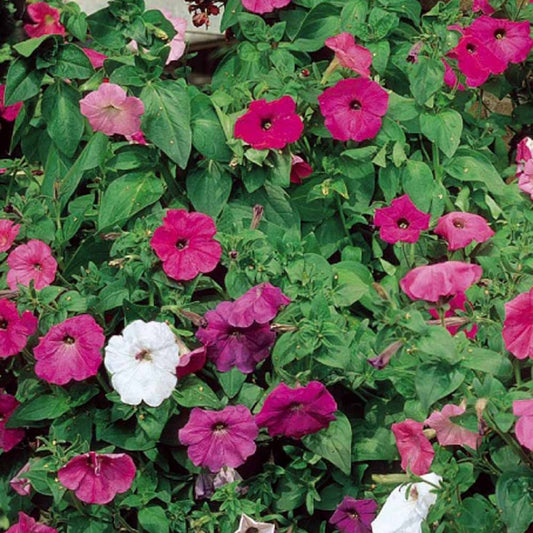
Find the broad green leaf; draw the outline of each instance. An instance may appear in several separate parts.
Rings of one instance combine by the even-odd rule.
[[[7,74],[4,102],[6,106],[12,105],[18,102],[24,101],[34,96],[39,93],[44,74],[44,70],[36,70],[34,61],[29,59],[17,58],[11,65]]]
[[[207,214],[214,218],[218,216],[226,204],[230,194],[232,186],[232,180],[231,175],[224,170],[221,166],[215,164],[206,166],[199,166],[187,174],[186,185],[188,198],[196,210]]]
[[[46,39],[54,38],[55,35],[47,34],[39,37],[33,38],[18,43],[12,46],[20,55],[27,58],[31,56],[41,45]]]
[[[434,94],[440,89],[443,83],[444,72],[445,70],[443,63],[438,58],[428,58],[420,56],[417,63],[414,64],[409,74],[411,91],[416,100],[419,104],[423,104]]]
[[[221,403],[220,401],[212,389],[204,382],[192,374],[180,380],[173,394],[178,404],[184,407],[201,407],[214,408],[216,409],[221,407]]]
[[[80,79],[88,79],[95,73],[94,69],[88,57],[82,49],[75,45],[71,44],[67,44],[60,47],[56,64],[50,67],[49,71],[54,75],[61,78]]]
[[[437,114],[425,113],[420,116],[420,123],[421,131],[427,138],[438,146],[446,156],[451,157],[456,151],[460,143],[463,126],[463,121],[461,116],[457,111],[450,109],[444,109]]]
[[[401,96],[393,92],[389,93],[389,103],[387,111],[387,116],[394,120],[402,122],[411,120],[419,116],[420,112],[414,100],[414,99]]]
[[[328,2],[324,2],[319,4],[308,12],[291,47],[290,48],[294,50],[310,52],[318,50],[324,46],[325,39],[338,33],[340,28],[340,9]]]
[[[226,395],[230,398],[235,397],[239,392],[243,384],[246,380],[246,374],[241,373],[237,368],[233,368],[230,372],[217,372],[218,379]]]
[[[501,379],[508,379],[512,374],[512,365],[507,357],[497,352],[480,348],[469,348],[463,355],[462,367],[489,373]]]
[[[466,182],[476,182],[483,183],[488,191],[496,195],[503,194],[505,187],[505,183],[496,169],[489,161],[479,154],[475,156],[465,155],[460,155],[456,156],[445,164],[444,168],[447,174],[458,180]]]
[[[422,409],[426,411],[438,400],[450,394],[458,388],[464,380],[465,376],[456,367],[440,362],[422,363],[417,370],[415,378],[415,386],[418,397],[422,405]]]
[[[149,533],[169,533],[169,521],[163,508],[159,506],[148,506],[150,507],[145,507],[139,510],[138,517],[139,522],[143,528],[145,530]]]
[[[122,33],[119,29],[120,25],[119,21],[113,17],[109,9],[102,9],[90,15],[87,19],[91,37],[97,42],[110,49],[121,49],[126,43],[125,39]]]
[[[402,170],[402,185],[404,190],[416,206],[423,211],[429,211],[432,199],[434,187],[434,181],[433,174],[430,168],[426,163],[412,160],[408,160],[405,166]]]
[[[496,485],[496,499],[497,505],[502,513],[501,517],[507,528],[507,533],[524,533],[533,521],[533,507],[532,503],[533,485],[533,473],[528,470],[518,470],[503,473],[498,479]]]
[[[34,422],[49,419],[53,419],[59,417],[70,409],[67,396],[58,396],[50,394],[45,394],[33,399],[18,406],[12,415],[11,415],[7,424],[8,427],[19,427],[24,425],[29,422]]]

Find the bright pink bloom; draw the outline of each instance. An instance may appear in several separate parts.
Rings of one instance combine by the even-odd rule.
[[[0,358],[6,358],[17,354],[26,346],[27,338],[36,332],[38,323],[37,319],[31,312],[27,311],[20,315],[15,304],[7,299],[0,299]]]
[[[243,6],[249,11],[260,14],[269,13],[275,10],[275,9],[284,7],[288,5],[292,0],[242,0]]]
[[[5,393],[0,393],[0,447],[4,452],[8,452],[18,444],[25,437],[25,431],[22,429],[6,429],[5,426],[10,417],[17,407],[18,407],[19,403],[12,395]]]
[[[488,0],[474,0],[473,3],[472,10],[473,12],[477,12],[481,11],[484,15],[490,15],[494,13],[495,11],[493,7],[491,5]]]
[[[23,105],[22,101],[9,106],[5,106],[5,83],[0,86],[0,118],[12,123],[17,117]]]
[[[102,329],[96,322],[93,317],[87,314],[83,314],[66,320],[59,324],[52,326],[46,335],[40,338],[39,345],[33,349],[36,361],[35,372],[39,377],[52,384],[63,385],[71,380],[80,381],[97,374],[102,361],[101,350],[105,342],[105,337]]]
[[[414,243],[418,241],[421,231],[428,230],[431,215],[418,210],[407,194],[395,199],[394,199],[389,207],[375,209],[374,225],[380,228],[380,238],[389,243],[403,242]]]
[[[21,496],[29,496],[31,493],[31,484],[29,480],[23,475],[30,471],[30,464],[28,461],[13,478],[9,482],[11,488]]]
[[[517,439],[521,445],[532,451],[533,451],[533,399],[528,399],[524,400],[517,400],[513,402],[513,415],[520,417],[515,426],[515,431]]]
[[[135,134],[140,130],[141,122],[140,118],[144,111],[144,104],[138,97],[128,97],[125,90],[113,83],[102,83],[96,91],[93,91],[80,100],[80,109],[82,114],[88,118],[90,124],[94,131],[100,131],[109,136],[114,134],[129,135]]]
[[[519,181],[518,183],[520,190],[530,195],[533,201],[533,139],[526,137],[519,142],[517,149],[516,160],[517,166],[516,175]]]
[[[187,20],[183,18],[173,17],[169,11],[165,10],[160,10],[163,14],[171,23],[176,33],[169,44],[170,44],[170,52],[166,62],[166,64],[179,60],[183,56],[186,47],[185,42],[185,34],[187,26]]]
[[[325,45],[334,51],[336,59],[342,67],[348,68],[366,78],[370,77],[370,66],[372,62],[372,53],[366,48],[356,44],[353,35],[347,32],[344,32],[334,37],[331,37],[325,40]]]
[[[242,373],[252,373],[259,362],[267,358],[270,354],[270,350],[276,339],[276,334],[270,328],[270,324],[260,324],[254,321],[249,327],[240,327],[230,324],[229,317],[234,315],[233,309],[235,302],[221,302],[214,310],[208,311],[205,315],[208,325],[204,328],[199,328],[195,335],[207,348],[207,357],[212,360],[220,372],[227,372],[236,366]]]
[[[205,366],[207,354],[206,346],[201,346],[201,347],[180,356],[179,362],[176,370],[176,374],[179,379],[188,375],[199,371]]]
[[[249,456],[254,454],[256,450],[255,440],[258,434],[258,428],[248,408],[243,405],[229,406],[220,411],[215,411],[193,408],[187,423],[179,432],[179,439],[182,444],[188,447],[188,455],[194,465],[208,468],[213,472],[217,472],[224,466],[236,468],[243,464]]]
[[[471,306],[464,292],[458,292],[448,303],[449,309],[444,313],[445,318],[456,316],[456,311],[461,311],[465,312],[467,302]],[[473,324],[469,330],[463,330],[467,338],[474,339],[477,333],[477,324]],[[456,335],[460,328],[460,326],[447,326],[446,328],[451,335]],[[429,309],[429,312],[433,318],[440,318],[437,309]]]
[[[32,239],[25,244],[19,245],[8,255],[7,262],[10,269],[7,274],[7,281],[8,285],[11,290],[16,290],[18,284],[28,287],[33,280],[36,291],[49,285],[54,281],[57,269],[57,263],[52,254],[50,247],[40,240]]]
[[[47,2],[42,1],[27,5],[27,13],[34,23],[35,24],[25,24],[24,29],[30,38],[34,38],[50,34],[58,34],[64,36],[65,34],[65,28],[60,22],[60,12],[48,4]]]
[[[116,494],[123,493],[130,489],[136,474],[136,467],[130,456],[124,453],[114,454],[101,454],[94,452],[90,452],[75,457],[57,472],[60,483],[68,489],[73,490],[78,499],[89,504],[106,504],[113,500]]]
[[[220,243],[212,239],[216,232],[216,225],[210,216],[197,212],[190,213],[183,209],[169,209],[163,219],[163,225],[155,230],[150,243],[156,254],[163,261],[163,269],[168,276],[177,280],[191,280],[201,273],[211,272],[217,265],[220,259],[222,251]]]
[[[434,231],[437,235],[444,237],[448,242],[448,250],[452,251],[464,248],[474,241],[481,243],[486,241],[494,235],[494,231],[489,226],[486,220],[479,215],[470,213],[460,212],[451,212],[439,218],[437,225]]]
[[[0,219],[0,252],[4,252],[8,250],[11,246],[16,238],[19,232],[20,228],[20,224],[15,224],[10,220]]]
[[[104,63],[108,56],[93,49],[89,48],[82,48],[82,49],[89,59],[94,69],[98,69],[103,67]]]
[[[142,131],[140,129],[139,131],[135,133],[132,135],[125,135],[126,139],[131,143],[129,144],[147,145],[147,142]]]
[[[434,411],[425,422],[425,424],[436,431],[437,439],[440,445],[444,446],[453,445],[468,446],[469,448],[476,449],[480,443],[482,437],[477,433],[473,432],[453,422],[450,418],[462,415],[465,411],[464,407],[451,404],[447,404],[440,411]]]
[[[423,424],[407,418],[404,422],[392,424],[391,428],[395,437],[397,447],[401,457],[401,466],[403,470],[407,471],[408,469],[417,475],[422,475],[429,472],[435,453],[431,444],[423,432]]]
[[[266,427],[270,436],[282,435],[300,440],[303,436],[317,432],[328,427],[331,421],[335,420],[334,412],[338,409],[335,400],[323,384],[317,381],[311,381],[305,386],[300,386],[293,389],[282,383],[269,393],[260,412],[256,416],[256,422],[261,427]]]
[[[464,91],[465,87],[463,83],[458,83],[458,79],[456,73],[444,58],[440,58],[445,67],[444,82],[446,85],[452,88],[456,88],[460,91]]]
[[[357,500],[349,496],[345,496],[343,500],[337,507],[330,519],[329,523],[342,533],[372,533],[371,524],[376,515],[377,503],[373,500],[367,499],[361,500]]]
[[[57,530],[51,527],[38,523],[31,517],[22,512],[19,512],[19,519],[18,523],[10,527],[5,533],[58,533]]]
[[[296,155],[291,155],[291,164],[290,181],[291,183],[300,184],[302,183],[304,179],[313,173],[312,167],[301,157]]]
[[[247,112],[242,116],[238,118],[235,124],[234,135],[249,144],[255,149],[282,149],[288,144],[297,141],[302,134],[304,125],[301,118],[296,112],[296,102],[289,96],[283,96],[282,98],[269,102],[263,99],[251,102]]]
[[[416,268],[408,272],[400,282],[401,289],[413,300],[425,300],[431,302],[437,302],[441,299],[456,295],[457,293],[466,291],[469,287],[480,279],[482,274],[482,268],[477,265],[455,261],[449,261],[430,265],[424,265]]]
[[[502,334],[506,348],[510,352],[519,359],[524,359],[528,357],[533,358],[533,288],[528,292],[520,294],[510,301],[505,304],[505,319]]]
[[[359,142],[375,137],[382,126],[382,117],[387,112],[389,95],[378,83],[365,78],[339,80],[336,85],[325,90],[318,98],[321,112],[325,119],[325,125],[335,139],[345,141],[351,139]]]

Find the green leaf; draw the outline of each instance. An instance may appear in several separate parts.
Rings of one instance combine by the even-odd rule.
[[[432,356],[431,360],[439,360],[453,364],[457,362],[460,357],[457,352],[456,342],[454,337],[443,327],[435,326],[428,329],[428,333],[422,338],[417,347],[421,352]]]
[[[402,171],[402,185],[404,190],[416,206],[423,211],[429,211],[433,195],[434,185],[433,173],[426,163],[412,160],[408,160]]]
[[[532,503],[533,485],[533,472],[526,470],[519,470],[515,471],[506,472],[498,478],[496,485],[496,501],[498,506],[502,513],[501,517],[503,521],[507,526],[507,533],[524,533],[533,521],[533,507]]]
[[[421,131],[427,138],[438,146],[446,156],[451,157],[456,151],[460,143],[463,126],[463,121],[461,116],[457,111],[450,109],[445,109],[436,114],[425,113],[420,116],[420,123]]]
[[[388,117],[394,120],[402,122],[411,120],[418,117],[420,112],[413,98],[405,98],[393,92],[389,94],[389,103],[387,113]]]
[[[50,38],[54,38],[55,36],[50,34],[46,34],[39,37],[33,38],[18,43],[12,46],[20,55],[27,58],[31,56],[41,45],[44,41]]]
[[[410,85],[412,93],[418,103],[423,104],[434,94],[440,89],[443,83],[444,72],[445,70],[443,63],[438,59],[432,59],[420,56],[417,63],[414,64],[409,74]]]
[[[221,166],[214,164],[207,167],[199,167],[188,173],[186,180],[187,195],[195,210],[209,215],[214,218],[218,216],[226,204],[232,188],[232,180],[231,175],[224,170]]]
[[[115,49],[121,49],[126,43],[125,39],[122,33],[119,29],[120,25],[117,19],[114,18],[109,9],[102,9],[87,17],[87,21],[91,37],[97,42],[108,48]]]
[[[427,412],[430,406],[438,400],[450,394],[458,388],[464,380],[465,376],[456,368],[448,364],[440,362],[436,363],[423,363],[418,367],[415,378],[415,388],[423,410]]]
[[[505,186],[504,181],[494,166],[480,154],[474,155],[458,155],[444,165],[445,172],[456,179],[466,182],[478,182],[484,184],[486,189],[492,193],[498,195],[504,194]]]
[[[211,388],[204,382],[195,376],[189,375],[179,381],[177,388],[174,392],[174,396],[178,404],[184,407],[207,407],[216,409],[221,407],[221,402]]]
[[[243,384],[246,380],[246,375],[241,372],[236,368],[234,368],[230,371],[221,373],[217,372],[218,379],[226,395],[230,398],[235,397],[239,392]]]
[[[18,58],[11,65],[7,74],[4,102],[6,106],[12,105],[18,102],[24,101],[34,96],[39,93],[44,74],[44,70],[36,70],[34,60]]]
[[[10,417],[6,427],[17,427],[25,425],[29,422],[33,422],[48,419],[53,419],[58,417],[65,413],[70,409],[67,397],[49,394],[45,394],[33,399],[18,406],[14,412]]]
[[[302,24],[290,49],[311,52],[318,50],[323,47],[325,39],[338,33],[340,26],[340,9],[329,2],[322,2],[308,12]]]
[[[94,69],[88,57],[82,49],[75,45],[71,44],[67,44],[60,47],[56,64],[49,68],[49,72],[54,75],[61,78],[78,79],[88,79],[95,73]]]
[[[150,506],[140,509],[138,516],[138,520],[142,527],[149,533],[169,533],[169,521],[163,508],[159,506]]]
[[[488,373],[493,375],[501,379],[508,379],[512,374],[512,365],[508,358],[500,353],[485,349],[479,348],[469,348],[464,354],[464,358],[462,362],[463,367]]]
[[[356,161],[366,161],[375,154],[377,150],[377,146],[367,146],[367,147],[351,149],[346,150],[340,155],[348,157]]]

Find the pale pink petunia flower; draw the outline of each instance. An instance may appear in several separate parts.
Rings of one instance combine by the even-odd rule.
[[[167,10],[160,10],[163,14],[171,23],[176,33],[169,44],[170,46],[170,52],[166,62],[166,64],[179,60],[183,56],[186,47],[185,40],[185,34],[187,26],[187,20],[183,18],[175,17]]]
[[[19,512],[19,521],[15,524],[10,527],[5,533],[57,533],[59,532],[55,529],[46,525],[36,522],[32,517],[27,515],[23,512]]]
[[[405,471],[409,470],[417,475],[422,475],[428,473],[432,463],[435,453],[431,444],[423,432],[423,424],[407,418],[404,422],[392,424],[391,428],[395,437],[397,447],[401,457],[401,466]]]
[[[24,244],[20,245],[11,251],[7,258],[7,264],[9,268],[7,275],[7,282],[10,290],[16,290],[18,284],[28,287],[33,280],[36,291],[49,285],[54,281],[57,269],[57,263],[52,254],[50,247],[40,240],[33,239]]]
[[[19,471],[9,482],[11,488],[21,496],[29,496],[31,493],[31,484],[29,480],[23,475],[30,471],[30,464],[28,461]]]
[[[87,55],[94,69],[98,69],[103,67],[104,63],[108,56],[93,49],[89,48],[82,48],[83,52]]]
[[[440,445],[445,446],[452,445],[467,446],[476,450],[481,441],[481,436],[477,433],[469,430],[453,422],[450,418],[463,415],[466,409],[462,406],[458,406],[451,404],[447,404],[439,411],[434,411],[425,422],[425,424],[436,431],[437,439]]]
[[[25,24],[24,29],[30,38],[35,38],[50,34],[56,34],[64,36],[66,32],[64,27],[60,22],[60,14],[59,10],[51,6],[46,2],[42,1],[40,2],[36,2],[27,6],[27,13],[34,23],[35,24]]]
[[[17,117],[23,105],[23,102],[16,103],[9,106],[5,106],[5,84],[0,85],[0,118],[12,123]]]
[[[301,184],[303,180],[312,174],[313,170],[311,166],[301,157],[297,155],[291,154],[291,163],[290,182],[296,184]]]
[[[528,292],[520,294],[510,301],[505,304],[505,316],[502,334],[506,349],[519,359],[533,358],[533,288]]]
[[[370,66],[372,62],[372,53],[366,48],[356,44],[353,35],[347,32],[344,32],[336,36],[325,39],[325,45],[335,52],[335,58],[342,67],[348,68],[366,78],[370,77]]]
[[[5,452],[9,452],[13,448],[19,443],[21,442],[25,435],[25,431],[23,429],[15,428],[13,429],[4,427],[19,404],[15,397],[7,393],[0,392],[0,449]]]
[[[249,11],[260,14],[269,13],[276,9],[284,7],[288,5],[292,0],[242,0],[243,6]]]
[[[479,215],[471,213],[461,212],[451,212],[439,218],[436,228],[434,229],[434,233],[445,238],[448,242],[448,250],[452,251],[464,248],[474,241],[478,243],[485,242],[494,235],[494,232],[489,226],[486,220]]]
[[[20,224],[15,224],[10,220],[4,219],[0,219],[0,252],[5,252],[11,247],[19,232],[20,228]]]
[[[521,445],[533,452],[533,399],[526,399],[524,400],[517,400],[513,402],[513,415],[520,417],[515,426],[515,432],[517,439]]]
[[[28,337],[34,334],[37,329],[37,319],[30,311],[26,311],[20,315],[15,304],[7,299],[0,299],[0,358],[5,358],[13,356],[19,353],[26,345]]]

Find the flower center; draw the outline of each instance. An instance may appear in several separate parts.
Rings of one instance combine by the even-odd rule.
[[[66,344],[71,345],[75,343],[75,339],[69,335],[67,335],[63,338],[63,342]]]
[[[42,265],[39,263],[35,263],[33,266],[34,269],[38,271],[42,271]]]
[[[180,239],[176,242],[176,246],[178,250],[181,250],[187,247],[188,245],[188,240],[184,239]]]
[[[255,527],[250,527],[245,530],[245,533],[259,533],[259,529]]]
[[[352,509],[348,509],[347,512],[349,516],[352,520],[355,520],[359,518],[359,516],[356,510]]]
[[[149,351],[145,349],[135,355],[135,359],[138,361],[151,361],[152,359],[152,357]]]
[[[264,131],[268,131],[272,126],[272,122],[270,118],[267,118],[262,120],[261,127]]]
[[[297,412],[302,410],[304,406],[303,405],[302,403],[294,402],[290,404],[289,409],[292,412]]]
[[[495,31],[494,36],[496,39],[500,40],[504,38],[506,34],[506,31],[503,29],[499,29]]]
[[[100,459],[95,452],[89,452],[89,456],[87,459],[87,464],[92,468],[95,475],[100,475],[101,467],[101,463]]]
[[[465,227],[464,221],[460,219],[454,219],[453,222],[453,226],[457,228],[462,229]]]
[[[51,15],[45,15],[44,20],[45,25],[51,25],[55,23],[55,20],[53,16]]]
[[[350,108],[353,110],[360,110],[362,106],[360,101],[359,101],[355,99],[356,100],[354,100],[350,102]]]
[[[226,423],[222,422],[216,422],[212,427],[213,432],[216,434],[222,434],[226,433],[227,425]]]
[[[404,218],[402,218],[397,221],[397,226],[401,229],[408,229],[410,225],[410,224],[408,220]]]
[[[4,319],[0,319],[0,330],[6,330],[8,326],[8,321]]]
[[[477,51],[477,47],[474,44],[470,43],[466,45],[466,49],[469,54],[473,54]]]

